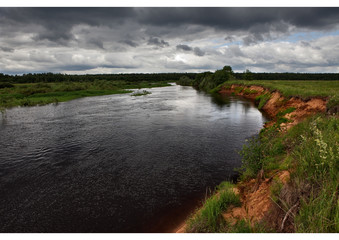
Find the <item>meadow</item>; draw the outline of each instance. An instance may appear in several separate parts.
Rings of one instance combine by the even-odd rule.
[[[113,81],[97,80],[92,82],[57,82],[47,83],[43,82],[35,83],[4,84],[0,87],[0,107],[1,109],[18,106],[26,106],[43,105],[53,103],[63,102],[83,97],[103,95],[129,93],[134,92],[130,89],[150,88],[155,87],[169,86],[168,81],[141,81],[137,82],[123,81]]]

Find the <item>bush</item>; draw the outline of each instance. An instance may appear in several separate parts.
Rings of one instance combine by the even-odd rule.
[[[0,83],[0,89],[3,88],[12,88],[15,86],[12,84],[7,82],[4,82]]]

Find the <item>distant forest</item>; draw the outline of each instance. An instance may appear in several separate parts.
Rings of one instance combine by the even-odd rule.
[[[100,80],[115,81],[117,80],[130,82],[149,81],[178,81],[182,76],[186,76],[191,79],[195,78],[197,74],[195,73],[159,73],[139,74],[135,73],[129,74],[101,74],[75,75],[48,73],[25,74],[21,75],[8,75],[0,73],[0,83],[25,83],[48,82],[79,82]],[[242,73],[234,73],[233,76],[237,79],[241,80],[245,79],[252,80],[250,79],[261,80],[339,80],[339,73],[264,73],[255,73],[247,71]]]

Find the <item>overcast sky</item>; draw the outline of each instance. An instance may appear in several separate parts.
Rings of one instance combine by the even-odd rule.
[[[232,66],[233,70],[241,72],[247,69],[257,72],[339,72],[339,8],[182,8],[114,8],[0,8],[0,72],[8,74],[19,74],[33,72],[56,72],[76,74],[145,72],[191,72],[214,71],[226,65]]]

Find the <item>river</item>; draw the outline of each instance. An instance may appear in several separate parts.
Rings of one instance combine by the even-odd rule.
[[[251,102],[234,96],[218,95],[212,96],[189,87],[175,85],[168,87],[150,89],[152,94],[141,96],[132,96],[128,94],[111,95],[83,98],[63,103],[32,107],[18,107],[7,110],[0,118],[0,232],[166,232],[185,218],[210,191],[223,180],[233,179],[236,174],[234,168],[241,166],[241,159],[238,153],[246,139],[258,133],[266,119]]]

